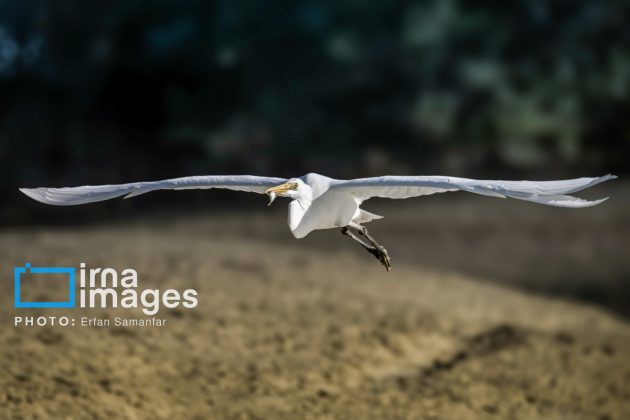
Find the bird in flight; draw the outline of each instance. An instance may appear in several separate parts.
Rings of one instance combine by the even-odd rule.
[[[615,179],[614,175],[591,178],[586,177],[559,181],[521,181],[481,180],[443,176],[386,176],[345,180],[335,179],[314,173],[310,173],[300,177],[288,179],[246,175],[218,176],[193,176],[150,182],[140,182],[112,185],[86,186],[59,188],[21,188],[21,192],[33,199],[46,204],[63,206],[83,204],[107,200],[121,196],[128,198],[157,190],[207,189],[216,188],[268,194],[270,206],[277,196],[291,199],[289,204],[288,225],[295,238],[303,238],[314,230],[338,228],[345,235],[357,242],[378,260],[389,271],[392,265],[387,250],[371,236],[364,224],[383,217],[360,208],[363,202],[374,197],[401,199],[450,191],[461,190],[493,197],[512,198],[558,207],[580,208],[598,205],[607,198],[590,201],[568,195],[608,180]]]

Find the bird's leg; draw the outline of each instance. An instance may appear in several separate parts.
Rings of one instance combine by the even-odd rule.
[[[348,226],[341,228],[341,233],[349,237],[358,243],[367,251],[378,259],[388,272],[391,268],[390,259],[388,255],[386,250],[372,239],[368,238],[368,239],[372,244],[368,244],[352,232]],[[361,233],[360,229],[358,233]]]
[[[365,249],[369,252],[373,252],[371,251],[375,248],[362,240],[351,231],[349,227],[345,227],[341,228],[341,233],[346,236],[348,236],[352,239],[358,243]]]
[[[386,249],[377,242],[369,233],[365,226],[357,226],[358,233],[367,239],[372,246],[376,251],[373,255],[374,255],[388,271],[391,269],[391,260],[388,254]]]

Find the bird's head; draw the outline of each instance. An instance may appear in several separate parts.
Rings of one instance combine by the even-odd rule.
[[[284,183],[270,188],[264,192],[269,196],[270,200],[268,205],[272,204],[276,197],[287,197],[294,200],[305,201],[311,201],[311,192],[310,187],[299,178],[291,178]]]

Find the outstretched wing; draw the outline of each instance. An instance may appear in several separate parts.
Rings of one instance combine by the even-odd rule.
[[[333,184],[331,188],[348,190],[359,202],[374,197],[401,199],[442,192],[461,190],[496,197],[507,197],[560,207],[587,207],[599,204],[608,198],[590,201],[567,195],[617,177],[611,174],[595,178],[584,178],[556,181],[521,181],[479,180],[463,178],[439,176],[387,176],[349,180],[339,180]]]
[[[177,178],[151,182],[141,182],[112,185],[88,186],[57,188],[20,188],[22,192],[34,200],[51,205],[76,205],[107,200],[121,196],[128,198],[152,191],[163,189],[171,189],[175,190],[186,189],[205,189],[216,188],[259,193],[263,193],[268,188],[286,182],[287,179],[246,175],[234,175],[232,176],[196,176]]]

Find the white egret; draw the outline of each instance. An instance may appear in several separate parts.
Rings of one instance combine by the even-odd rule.
[[[63,188],[21,188],[22,192],[34,200],[51,205],[75,205],[101,201],[121,196],[128,198],[152,191],[164,189],[202,189],[219,188],[268,194],[270,206],[276,197],[290,197],[288,225],[295,238],[303,238],[314,230],[336,228],[357,242],[380,261],[389,272],[390,259],[385,249],[373,239],[363,224],[382,217],[359,208],[363,202],[373,197],[401,199],[449,191],[461,190],[494,197],[508,197],[552,206],[576,208],[587,207],[599,204],[607,199],[589,201],[568,195],[616,177],[612,175],[593,178],[582,178],[558,181],[518,181],[480,180],[442,176],[386,176],[345,180],[338,180],[314,173],[310,173],[301,177],[289,179],[244,175],[230,176],[194,176],[151,182],[140,182],[114,185],[86,186]]]

